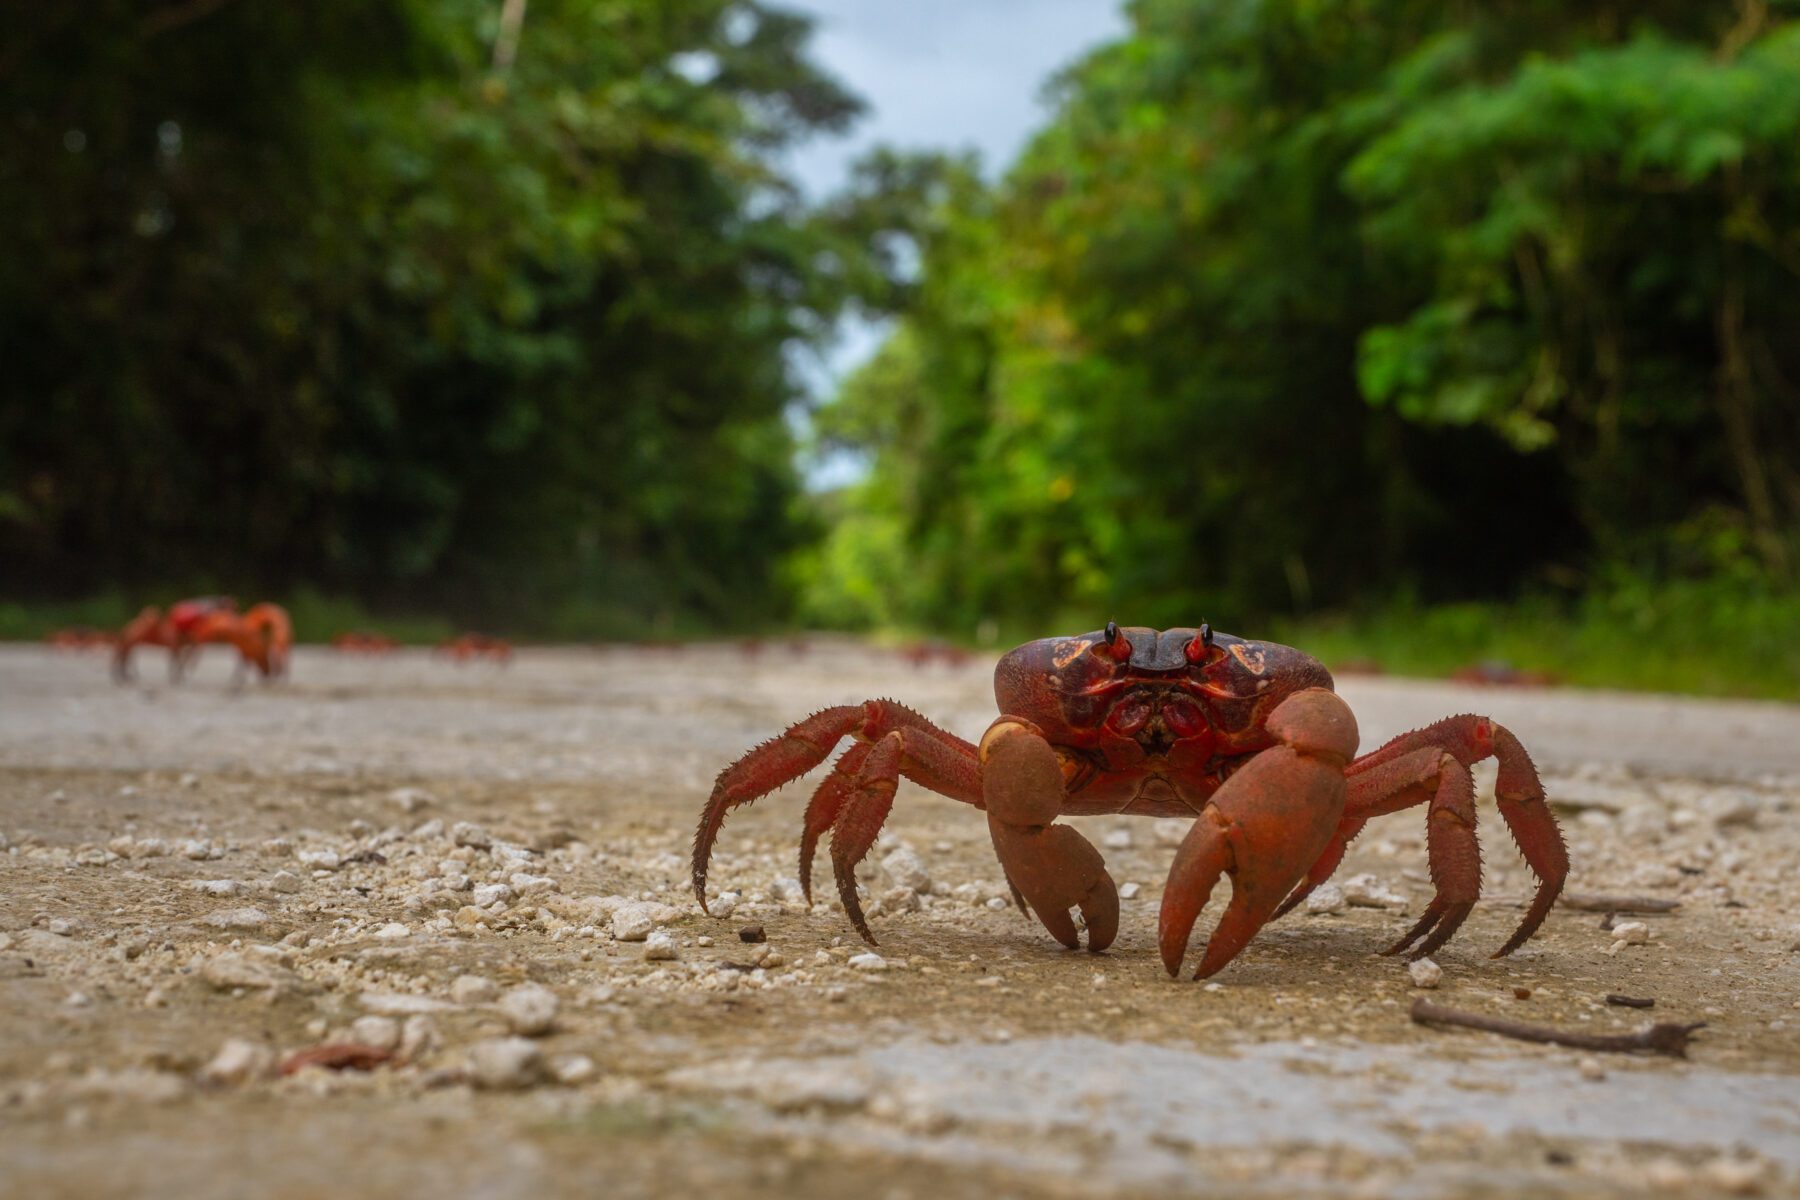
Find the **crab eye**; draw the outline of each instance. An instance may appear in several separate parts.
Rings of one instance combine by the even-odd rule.
[[[1128,638],[1123,637],[1115,621],[1109,621],[1104,632],[1104,648],[1096,647],[1096,650],[1118,662],[1125,662],[1131,657],[1133,648]]]
[[[1213,634],[1208,624],[1203,623],[1195,637],[1184,648],[1184,655],[1189,663],[1197,664],[1205,659],[1213,644]]]

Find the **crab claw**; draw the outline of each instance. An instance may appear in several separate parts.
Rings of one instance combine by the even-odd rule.
[[[1208,977],[1224,967],[1259,931],[1329,843],[1342,817],[1347,791],[1343,767],[1357,744],[1354,720],[1337,696],[1319,690],[1295,694],[1272,714],[1268,727],[1284,742],[1261,753],[1228,779],[1198,818],[1177,853],[1164,894],[1159,923],[1159,948],[1170,975],[1179,974],[1191,931],[1222,875],[1232,876],[1232,897],[1209,941],[1195,978]]]

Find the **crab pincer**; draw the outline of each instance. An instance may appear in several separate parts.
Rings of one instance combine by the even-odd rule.
[[[1346,797],[1345,764],[1355,753],[1359,737],[1353,714],[1338,696],[1322,689],[1309,689],[1290,696],[1270,714],[1267,725],[1277,744],[1257,754],[1226,780],[1194,823],[1178,851],[1165,888],[1159,923],[1159,947],[1168,973],[1178,975],[1191,931],[1222,875],[1231,875],[1232,897],[1208,944],[1195,978],[1209,977],[1230,962],[1269,920],[1330,841],[1342,818]]]

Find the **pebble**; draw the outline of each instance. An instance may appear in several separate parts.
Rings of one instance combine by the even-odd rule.
[[[1415,987],[1426,989],[1433,989],[1439,987],[1443,974],[1442,968],[1430,958],[1421,958],[1408,963],[1408,972]]]
[[[472,1082],[478,1087],[491,1090],[516,1090],[526,1088],[541,1080],[544,1070],[543,1053],[536,1043],[521,1037],[487,1039],[474,1043],[469,1049],[469,1072]]]
[[[1119,828],[1108,831],[1103,838],[1103,845],[1108,849],[1128,849],[1132,847],[1134,839],[1130,830],[1125,828]]]
[[[221,879],[219,880],[198,880],[188,882],[186,886],[190,889],[207,895],[222,896],[236,895],[246,890],[246,885],[237,880]]]
[[[375,930],[372,935],[375,939],[391,941],[402,940],[412,935],[411,927],[402,922],[395,921],[386,923]]]
[[[486,829],[480,825],[460,820],[451,827],[451,838],[455,845],[477,849],[488,849],[493,845],[493,840]]]
[[[779,877],[772,882],[770,889],[771,896],[780,904],[801,904],[805,902],[805,896],[798,880],[790,877]]]
[[[1152,824],[1154,842],[1162,846],[1178,846],[1183,843],[1191,827],[1191,821],[1165,820],[1157,820]]]
[[[488,978],[476,975],[465,974],[457,977],[451,984],[450,994],[453,1001],[462,1005],[473,1005],[490,1003],[498,997],[499,990],[496,984]]]
[[[1613,942],[1633,945],[1647,944],[1651,938],[1648,924],[1640,921],[1631,921],[1615,924],[1611,931]]]
[[[907,886],[897,886],[883,893],[881,900],[883,910],[887,912],[918,912],[922,907],[922,902],[917,891]]]
[[[659,930],[649,934],[645,941],[644,958],[648,961],[672,961],[678,959],[678,949],[674,937],[666,931]]]
[[[736,892],[725,892],[714,898],[709,902],[708,909],[712,916],[723,918],[728,917],[734,912],[741,900],[740,894]]]
[[[304,885],[304,880],[294,873],[284,869],[279,871],[267,881],[265,886],[272,891],[284,894],[291,894],[299,892]]]
[[[201,1082],[216,1085],[236,1085],[271,1075],[276,1060],[273,1050],[266,1045],[244,1039],[234,1038],[225,1041],[213,1058],[200,1071]]]
[[[509,885],[502,883],[492,883],[475,886],[473,890],[473,902],[476,907],[488,908],[496,904],[503,904],[513,899],[514,891]]]
[[[338,870],[341,864],[340,856],[335,851],[318,849],[308,849],[295,852],[295,857],[302,864],[313,870],[332,871]]]
[[[880,860],[880,868],[889,881],[898,887],[910,888],[915,892],[928,892],[932,884],[931,877],[919,855],[909,846],[899,845]]]
[[[985,902],[985,907],[991,910],[998,911],[1005,910],[1008,906],[1008,901],[1001,897],[996,896],[989,899]]]
[[[388,799],[404,813],[414,813],[435,803],[435,798],[427,791],[414,787],[402,787],[391,790],[388,794]]]
[[[409,1061],[415,1061],[435,1049],[439,1042],[437,1027],[430,1017],[422,1015],[414,1015],[406,1018],[402,1027],[399,1049],[401,1056]]]
[[[298,977],[291,971],[272,960],[236,954],[225,954],[208,960],[202,967],[200,973],[203,980],[217,990],[230,991],[240,988],[256,988],[271,989],[288,987],[298,983]]]
[[[526,984],[510,989],[499,999],[498,1007],[509,1028],[516,1034],[535,1037],[549,1033],[555,1024],[560,1006],[557,996],[547,988],[536,984]]]
[[[576,1086],[593,1079],[598,1073],[598,1068],[593,1059],[583,1054],[558,1056],[551,1064],[551,1073],[558,1083],[568,1086]]]
[[[866,952],[853,956],[848,959],[847,965],[853,969],[864,971],[885,971],[888,967],[888,963],[881,955],[870,952]]]
[[[1118,888],[1120,900],[1134,900],[1141,892],[1141,886],[1135,882],[1127,882]]]
[[[649,901],[633,901],[620,905],[613,913],[610,924],[612,935],[620,941],[643,941],[661,923],[677,915],[674,909],[666,905]]]
[[[1343,889],[1337,884],[1328,882],[1320,885],[1309,894],[1304,902],[1305,910],[1311,914],[1327,915],[1341,913],[1348,903]]]
[[[520,872],[510,875],[511,886],[519,895],[524,896],[545,892],[561,890],[559,882],[553,878]]]
[[[66,918],[52,918],[47,923],[46,927],[49,933],[68,938],[81,929],[81,925],[78,920]]]
[[[1347,903],[1352,906],[1389,909],[1407,907],[1408,898],[1371,873],[1351,876],[1342,883],[1342,892]]]
[[[1607,1074],[1603,1063],[1596,1057],[1589,1055],[1580,1058],[1577,1063],[1577,1068],[1582,1078],[1591,1081],[1600,1081],[1605,1079]]]
[[[455,1005],[433,997],[408,993],[392,992],[364,991],[358,997],[358,1003],[366,1012],[382,1016],[397,1017],[451,1011],[455,1009]]]
[[[263,910],[254,906],[240,908],[223,910],[210,914],[203,919],[203,923],[214,928],[233,930],[259,930],[269,922],[269,915]]]
[[[767,937],[763,925],[755,924],[739,928],[738,937],[741,942],[749,944],[766,943]]]
[[[375,1047],[385,1051],[393,1051],[398,1047],[401,1037],[401,1028],[399,1022],[388,1016],[369,1015],[358,1018],[350,1026],[351,1041]]]

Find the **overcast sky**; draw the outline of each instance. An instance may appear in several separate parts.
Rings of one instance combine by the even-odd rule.
[[[989,177],[1003,171],[1047,114],[1038,99],[1045,79],[1093,46],[1124,34],[1125,23],[1118,0],[783,0],[783,6],[815,16],[814,57],[870,105],[870,111],[847,139],[820,139],[794,155],[796,173],[812,195],[828,192],[845,179],[847,163],[870,146],[883,141],[910,148],[977,148]]]
[[[1045,79],[1092,47],[1123,35],[1127,26],[1118,0],[782,0],[782,6],[816,17],[812,56],[866,102],[869,110],[846,138],[820,138],[791,154],[794,174],[811,197],[822,197],[846,182],[848,164],[872,145],[885,143],[904,148],[977,149],[989,179],[1004,171],[1048,114],[1039,99]],[[801,364],[817,395],[830,394],[834,379],[862,362],[878,344],[882,330],[850,321],[826,363]],[[816,487],[830,487],[854,477],[860,467],[854,460],[841,456],[806,464],[808,479]]]

